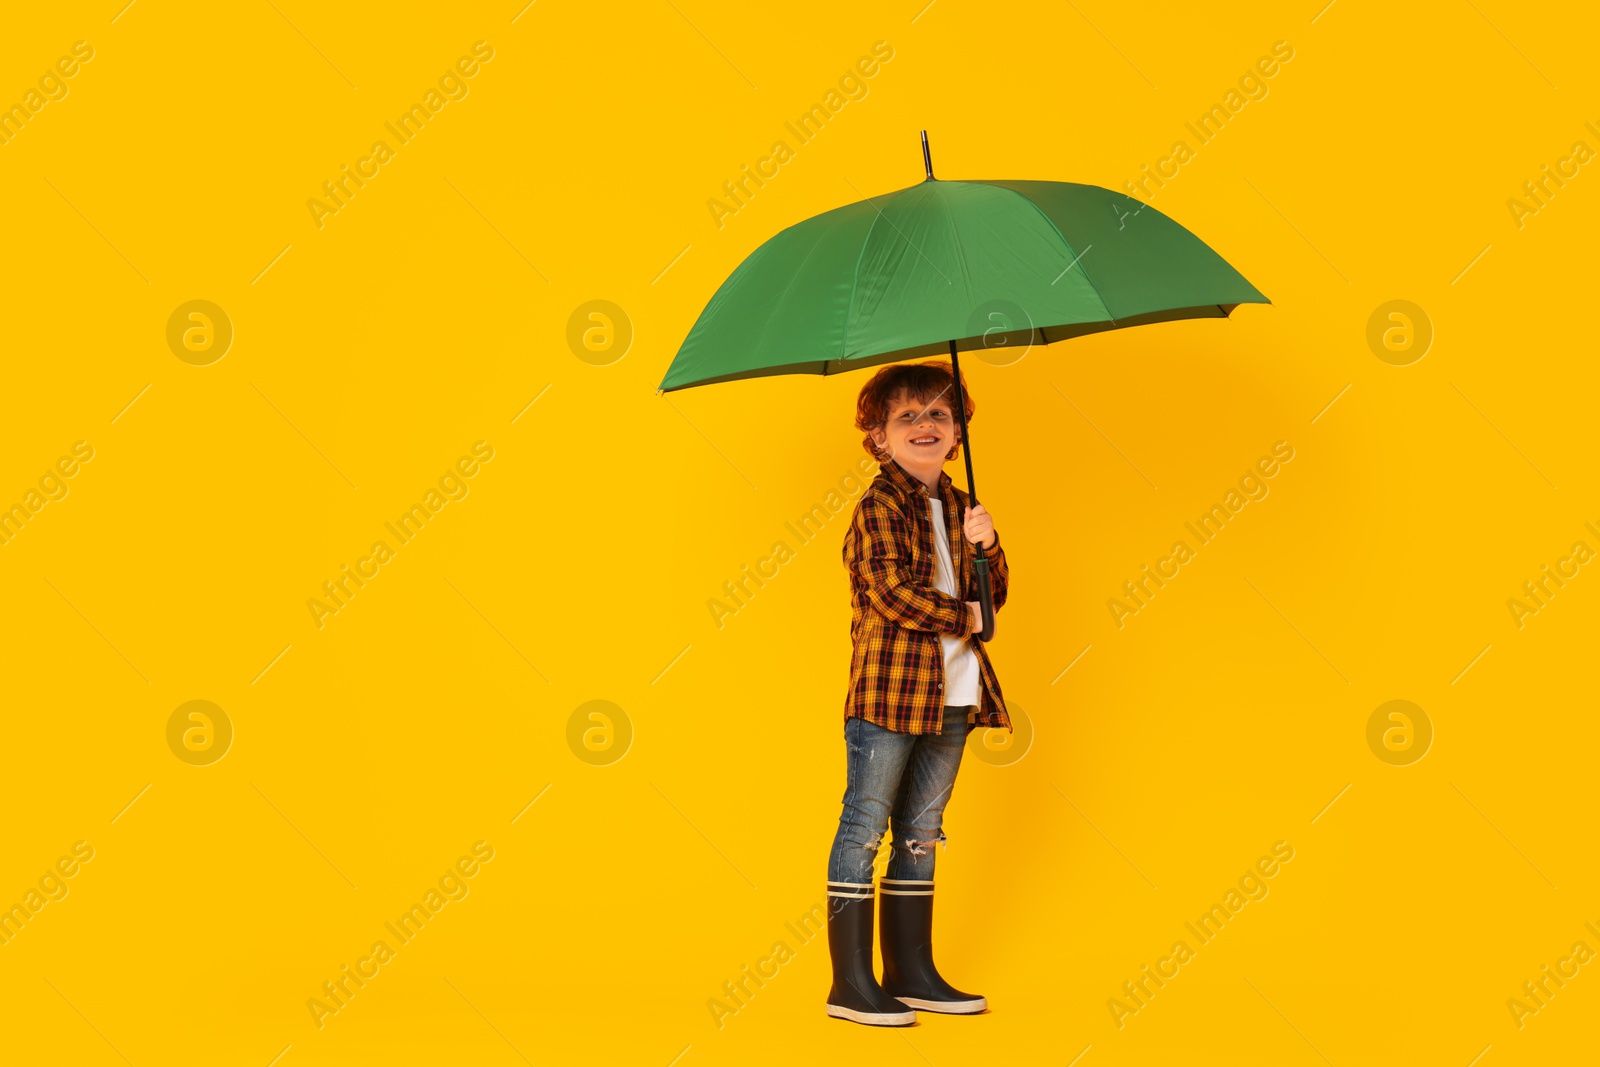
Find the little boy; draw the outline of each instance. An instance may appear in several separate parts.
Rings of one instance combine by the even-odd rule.
[[[852,658],[844,724],[848,779],[828,870],[828,930],[834,982],[825,1006],[829,1015],[871,1025],[912,1025],[916,1009],[955,1014],[984,1012],[987,998],[955,989],[940,976],[933,963],[931,941],[935,848],[945,843],[942,821],[968,733],[976,727],[1012,728],[984,643],[971,635],[982,629],[973,562],[978,545],[989,563],[994,611],[1005,603],[1009,570],[990,516],[984,507],[968,508],[968,497],[942,469],[961,447],[948,362],[886,365],[860,390],[856,426],[867,433],[862,445],[880,462],[880,472],[858,501],[842,551],[852,587]],[[892,851],[882,884],[881,945],[885,973],[881,986],[873,972],[873,865],[885,828],[892,828]],[[969,422],[975,407],[963,376],[962,389]]]

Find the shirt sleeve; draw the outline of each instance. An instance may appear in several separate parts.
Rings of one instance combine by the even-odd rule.
[[[851,573],[862,581],[869,604],[883,616],[905,629],[964,635],[971,633],[970,614],[965,603],[934,588],[917,583],[910,572],[911,530],[905,516],[894,504],[870,493],[858,501],[845,547],[845,562]]]

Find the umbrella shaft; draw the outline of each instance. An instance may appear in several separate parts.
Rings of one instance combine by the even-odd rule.
[[[971,507],[976,507],[979,503],[976,491],[971,454],[970,439],[965,409],[965,399],[962,387],[957,354],[957,344],[954,339],[949,342],[954,392],[954,402],[960,431]]]

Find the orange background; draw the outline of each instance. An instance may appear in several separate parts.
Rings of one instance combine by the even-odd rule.
[[[1589,8],[1429,5],[830,4],[775,8],[683,0],[630,4],[208,5],[112,0],[13,11],[0,42],[0,102],[20,102],[79,40],[94,50],[0,149],[8,238],[0,504],[43,504],[0,549],[7,701],[0,904],[20,902],[79,840],[94,851],[0,950],[12,1058],[89,1064],[628,1063],[1028,1063],[1543,1064],[1576,1061],[1592,1047],[1600,981],[1587,965],[1519,1028],[1506,1002],[1582,942],[1600,951],[1600,875],[1592,838],[1593,662],[1600,584],[1587,564],[1521,626],[1507,604],[1600,526],[1587,307],[1600,180],[1583,164],[1521,224],[1508,203],[1581,143],[1600,149]],[[840,513],[720,628],[707,605],[864,458],[849,419],[863,376],[774,378],[655,396],[664,369],[716,285],[770,234],[823,210],[920,182],[923,128],[940,178],[1053,178],[1123,188],[1186,141],[1191,153],[1150,202],[1207,241],[1274,301],[1213,320],[1106,333],[965,368],[977,403],[973,456],[1014,576],[992,658],[1032,743],[978,737],[948,810],[935,943],[947,978],[991,997],[993,1012],[886,1033],[827,1020],[828,950],[787,928],[819,902],[845,772],[839,722],[850,649]],[[1294,458],[1123,627],[1106,606],[1281,440]],[[1135,1015],[1107,1007],[1281,840],[1294,858]],[[308,208],[481,40],[493,52],[333,215]],[[439,913],[322,1026],[307,1005],[433,888]],[[785,131],[881,40],[894,52],[806,145]],[[1294,53],[1204,145],[1188,129],[1279,43]],[[793,157],[719,228],[707,203],[783,138]],[[721,1026],[709,1003],[781,943],[791,958]],[[307,604],[349,565],[371,576],[320,628]],[[183,337],[192,300],[220,308],[232,342]],[[1369,743],[1369,720],[1392,699],[1413,704],[1406,735]],[[408,543],[385,529],[437,488],[439,508]],[[218,709],[187,750],[179,707],[198,699]],[[610,301],[612,337],[581,338],[594,300]],[[94,455],[57,483],[45,475],[81,440]],[[479,441],[493,452],[469,477],[447,477]],[[439,884],[482,841],[493,859]]]

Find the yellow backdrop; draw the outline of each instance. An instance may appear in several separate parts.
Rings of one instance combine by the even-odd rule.
[[[1595,474],[1593,347],[1578,314],[1592,300],[1600,122],[1589,9],[1470,4],[834,3],[775,9],[705,0],[364,5],[96,0],[9,13],[0,46],[0,189],[6,208],[0,567],[5,647],[1,976],[10,1060],[89,1064],[1020,1063],[1551,1064],[1591,1057],[1600,991],[1600,870],[1592,846],[1600,483]],[[1200,235],[1275,301],[1217,320],[1153,326],[968,362],[980,489],[1007,547],[1014,585],[991,649],[1020,731],[973,741],[948,814],[935,944],[946,976],[991,997],[992,1013],[882,1032],[825,1019],[828,951],[813,922],[842,789],[849,594],[838,551],[864,457],[850,421],[861,377],[777,378],[655,396],[664,369],[717,284],[769,235],[816,212],[920,182],[923,128],[940,177],[1067,179],[1131,191]]]

